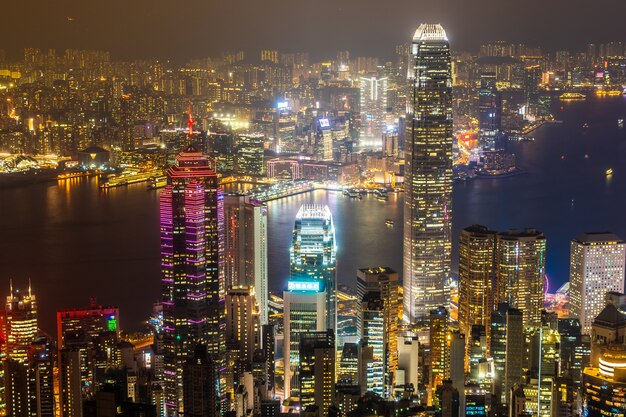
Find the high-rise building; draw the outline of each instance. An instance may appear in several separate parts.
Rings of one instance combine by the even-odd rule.
[[[31,293],[30,284],[27,294],[11,286],[11,293],[6,299],[5,309],[6,321],[6,333],[7,341],[6,350],[7,358],[21,364],[26,364],[28,360],[28,353],[31,343],[33,342],[38,330],[37,323],[37,304],[36,297]]]
[[[509,308],[506,313],[506,341],[504,378],[506,402],[508,403],[510,392],[515,385],[520,383],[521,378],[523,374],[525,343],[524,327],[523,324],[523,314],[520,310]]]
[[[220,412],[220,401],[221,395],[218,381],[220,377],[219,366],[218,362],[214,361],[208,352],[206,346],[200,345],[196,345],[193,355],[189,357],[183,368],[183,402],[186,416],[218,417],[222,415]]]
[[[367,138],[376,139],[380,139],[382,134],[386,129],[386,117],[388,105],[387,99],[388,81],[387,77],[380,77],[372,74],[372,76],[360,77],[361,122],[363,129],[363,136]]]
[[[496,150],[498,146],[497,140],[501,130],[501,97],[496,86],[496,73],[492,72],[488,72],[480,74],[480,87],[478,101],[478,130],[479,144],[483,150]]]
[[[237,346],[239,353],[239,359],[246,364],[252,364],[254,352],[260,347],[260,332],[259,313],[255,296],[254,287],[240,286],[236,286],[228,289],[226,297],[226,343],[232,346]]]
[[[406,166],[404,216],[404,311],[408,322],[427,320],[430,311],[445,303],[444,283],[450,274],[451,254],[452,193],[452,144],[453,140],[451,60],[449,44],[445,30],[438,24],[421,24],[413,37],[409,75],[412,92],[408,105],[406,125]]]
[[[29,363],[29,375],[28,388],[30,395],[30,416],[45,417],[55,417],[55,409],[53,371],[54,367],[53,346],[52,341],[46,337],[40,336],[35,339],[31,345]]]
[[[183,388],[182,369],[188,358],[192,357],[196,345],[204,345],[219,365],[225,350],[225,289],[222,263],[224,246],[223,237],[223,196],[217,185],[217,175],[209,168],[209,159],[190,144],[176,158],[176,163],[169,168],[167,175],[167,185],[160,194],[163,309],[163,338],[165,370],[164,395],[168,416],[176,411],[183,412]],[[217,385],[225,392],[225,381]],[[220,395],[220,402],[225,401],[225,395]]]
[[[496,298],[502,302],[507,302],[510,306],[521,310],[524,318],[523,323],[525,327],[532,326],[539,326],[541,322],[541,313],[543,309],[546,253],[546,239],[544,234],[534,229],[526,229],[520,232],[513,230],[497,234],[496,251]]]
[[[360,382],[365,385],[368,392],[372,392],[382,397],[388,397],[390,387],[385,386],[385,377],[384,373],[386,350],[384,337],[385,333],[384,303],[380,292],[369,291],[363,296],[361,304],[361,319],[362,323],[361,340],[361,345],[372,348],[372,358],[367,365],[366,380]]]
[[[267,324],[268,316],[267,302],[268,292],[268,280],[267,251],[268,247],[267,224],[267,205],[243,195],[228,195],[224,197],[225,227],[225,248],[224,265],[226,288],[239,285],[254,286],[257,301],[260,313],[261,324]]]
[[[287,290],[283,294],[284,303],[283,322],[285,370],[284,385],[285,398],[299,395],[299,382],[298,373],[300,358],[300,343],[301,335],[310,332],[327,330],[326,293],[323,288],[323,281],[316,280],[308,281],[289,281]]]
[[[59,368],[60,390],[60,408],[62,417],[82,417],[82,378],[84,366],[81,366],[81,351],[78,349],[61,349],[59,352]]]
[[[458,304],[459,312],[458,316],[459,328],[462,333],[469,337],[472,325],[481,325],[487,328],[490,322],[490,314],[495,307],[494,288],[495,276],[494,265],[496,242],[496,232],[489,230],[486,226],[473,225],[461,231],[459,242],[459,300]]]
[[[337,249],[332,215],[328,206],[316,205],[303,205],[297,212],[290,251],[290,276],[292,281],[320,281],[323,285],[319,286],[325,291],[327,300],[325,308],[327,312],[325,329],[336,329],[336,257]]]
[[[383,343],[385,347],[383,368],[384,378],[384,395],[390,395],[398,365],[398,323],[402,316],[402,306],[399,291],[400,293],[398,273],[388,267],[378,267],[376,268],[365,268],[357,270],[357,296],[361,301],[367,292],[372,292],[379,293],[383,304],[382,308],[383,326]],[[358,325],[359,327],[358,332],[360,335],[362,323],[359,320]]]
[[[433,391],[446,380],[450,378],[450,364],[449,327],[449,315],[446,309],[440,306],[436,309],[431,311],[430,316],[430,329],[429,336],[430,358],[430,387]]]
[[[300,370],[299,374],[300,384],[300,396],[302,409],[312,406],[317,406],[316,415],[320,417],[328,416],[330,407],[334,404],[335,392],[335,338],[333,330],[329,330],[322,332],[309,332],[302,334],[300,341]]]
[[[626,243],[619,237],[611,233],[585,233],[571,241],[570,276],[570,317],[578,318],[582,327],[582,333],[589,335],[594,318],[601,312],[605,305],[606,292],[623,292],[626,266]]]
[[[82,308],[61,309],[57,311],[57,326],[58,348],[74,350],[79,354],[78,365],[81,375],[80,387],[82,399],[92,398],[95,394],[105,383],[105,374],[115,361],[116,347],[120,340],[119,311],[118,307],[109,307],[97,306],[93,299],[90,307]],[[62,391],[73,389],[64,385],[66,381],[61,381],[60,387]],[[61,364],[62,355],[59,355],[59,367]]]
[[[242,134],[237,137],[237,172],[243,175],[256,176],[261,176],[265,174],[264,159],[264,144],[265,136],[261,134]]]

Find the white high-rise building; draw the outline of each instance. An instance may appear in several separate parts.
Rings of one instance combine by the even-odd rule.
[[[298,369],[300,361],[300,340],[303,333],[319,331],[325,331],[327,322],[326,297],[323,281],[315,280],[289,280],[288,287],[283,296],[284,302],[283,322],[284,328],[284,358],[285,366],[284,387],[285,398],[299,395],[298,378]]]
[[[584,334],[589,334],[594,320],[606,305],[606,293],[611,291],[618,292],[624,292],[625,267],[626,259],[626,244],[621,238],[611,233],[606,232],[602,233],[585,233],[571,241],[570,278],[570,317],[579,319]]]
[[[361,77],[360,80],[361,121],[363,129],[363,136],[366,138],[382,140],[382,134],[386,131],[386,116],[388,104],[387,96],[388,86],[388,78],[373,75],[371,76]]]

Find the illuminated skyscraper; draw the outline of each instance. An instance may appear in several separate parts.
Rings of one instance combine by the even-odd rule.
[[[226,288],[242,285],[255,287],[255,297],[259,307],[261,324],[267,324],[268,316],[267,300],[268,296],[267,238],[267,206],[259,201],[253,200],[248,196],[238,195],[227,195],[224,200],[225,222],[225,255],[224,264]]]
[[[624,291],[624,286],[626,255],[626,243],[619,237],[611,233],[586,233],[579,236],[571,242],[570,277],[570,317],[578,318],[582,327],[582,334],[589,334],[594,320],[606,305],[605,300],[606,293],[612,291],[620,293]]]
[[[31,293],[30,284],[28,293],[23,293],[16,289],[13,289],[11,284],[11,293],[6,299],[5,309],[6,319],[7,351],[7,358],[21,364],[27,363],[29,349],[31,344],[34,340],[37,333],[37,306],[36,297]]]
[[[501,127],[501,98],[496,86],[496,74],[492,72],[488,72],[480,74],[480,86],[478,102],[479,107],[478,118],[478,126],[479,144],[485,150],[496,150],[497,146],[497,139],[500,133]]]
[[[301,281],[289,281],[287,289],[284,293],[284,311],[283,315],[285,372],[284,385],[285,398],[299,395],[299,381],[298,372],[300,360],[300,345],[301,335],[309,332],[326,331],[327,318],[326,303],[326,294],[323,289],[323,281]]]
[[[374,139],[379,139],[384,131],[385,133],[387,108],[388,106],[387,100],[388,80],[386,77],[381,77],[374,75],[360,78],[361,119],[363,129],[363,136]]]
[[[160,194],[163,307],[163,335],[165,368],[164,373],[164,394],[168,416],[177,411],[183,412],[183,390],[182,367],[192,356],[197,345],[204,345],[215,360],[219,369],[225,349],[225,290],[223,272],[223,196],[217,185],[217,174],[209,168],[209,160],[191,144],[177,156],[176,163],[169,168],[167,175],[167,185]],[[219,383],[220,389],[225,390],[225,383]],[[221,401],[225,401],[222,394]]]
[[[400,319],[402,306],[399,295],[399,284],[398,273],[388,267],[379,267],[377,268],[366,268],[357,270],[357,297],[362,301],[368,293],[377,294],[379,295],[373,298],[379,298],[382,303],[382,310],[381,310],[383,322],[382,334],[384,350],[383,357],[383,392],[381,395],[390,396],[398,365],[398,323]],[[359,332],[364,324],[359,320]],[[372,300],[372,295],[368,297]]]
[[[300,383],[300,393],[301,405],[303,409],[310,406],[317,406],[317,417],[329,416],[329,408],[334,404],[335,394],[335,363],[336,359],[335,346],[335,339],[334,332],[330,329],[323,332],[309,332],[302,334],[300,341],[300,371],[299,375]]]
[[[445,30],[438,24],[421,24],[415,33],[411,53],[411,63],[408,76],[412,87],[412,93],[408,103],[406,126],[406,164],[404,222],[404,293],[405,317],[410,322],[427,320],[431,310],[445,304],[444,283],[450,274],[451,252],[452,194],[452,144],[453,140],[451,60],[449,44]]]
[[[429,338],[431,366],[431,370],[430,387],[433,393],[436,388],[445,380],[450,378],[450,357],[448,325],[449,316],[447,311],[444,307],[440,307],[430,312],[430,327]]]
[[[544,301],[544,293],[546,242],[544,234],[534,229],[526,229],[520,232],[514,230],[497,234],[496,265],[496,297],[502,302],[506,302],[512,307],[522,311],[524,327],[540,325]]]
[[[303,205],[299,210],[296,217],[290,253],[290,273],[292,281],[320,281],[324,284],[320,287],[326,292],[326,299],[327,321],[325,329],[336,329],[336,254],[337,250],[332,215],[328,206],[314,205]]]
[[[386,351],[384,338],[385,334],[384,303],[380,292],[368,291],[361,300],[361,319],[362,323],[361,336],[361,340],[362,346],[372,348],[372,358],[367,364],[366,381],[360,381],[365,385],[368,392],[373,392],[382,397],[388,395],[385,385],[385,377],[384,372]]]
[[[496,232],[488,230],[485,226],[473,225],[461,231],[459,242],[459,313],[458,318],[460,332],[469,337],[472,325],[480,325],[488,327],[490,314],[495,307],[493,285],[495,276],[494,265],[496,238]]]
[[[226,299],[226,342],[238,347],[240,360],[247,364],[252,364],[254,351],[260,347],[260,334],[259,313],[255,296],[254,287],[240,286],[236,286],[228,289]]]

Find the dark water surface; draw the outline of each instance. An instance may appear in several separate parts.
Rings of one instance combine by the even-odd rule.
[[[13,278],[15,286],[25,286],[30,276],[40,307],[40,326],[53,334],[56,308],[86,306],[90,297],[95,296],[100,304],[114,304],[120,306],[122,326],[128,330],[140,327],[160,293],[159,262],[158,195],[141,184],[100,192],[95,179],[75,179],[63,182],[0,190],[0,296],[8,294],[9,278]],[[626,238],[626,130],[617,128],[617,118],[626,118],[626,102],[622,97],[567,104],[556,110],[564,124],[541,127],[536,133],[534,142],[513,144],[511,148],[528,174],[504,179],[482,179],[454,185],[454,238],[456,242],[460,229],[473,223],[483,223],[494,229],[534,227],[543,231],[548,237],[547,269],[552,291],[568,279],[569,241],[580,232],[610,230]],[[388,203],[381,203],[371,196],[360,201],[346,198],[337,193],[318,191],[269,203],[269,285],[271,290],[281,290],[288,276],[288,251],[295,214],[302,203],[328,204],[333,212],[338,244],[338,272],[340,283],[353,283],[356,268],[381,265],[388,265],[400,271],[402,258],[402,195],[391,194]],[[395,219],[396,228],[388,229],[385,225],[385,218]],[[607,178],[605,170],[612,167],[614,174]]]

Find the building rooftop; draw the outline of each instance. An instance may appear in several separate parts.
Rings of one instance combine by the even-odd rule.
[[[603,326],[616,327],[626,324],[626,317],[612,304],[607,304],[607,305],[594,320],[594,325],[598,324]]]
[[[603,243],[624,243],[624,241],[618,236],[610,232],[586,232],[576,237],[574,240],[575,241],[582,244]]]
[[[428,24],[422,23],[418,28],[415,33],[413,38],[413,42],[430,41],[448,41],[447,35],[443,27],[439,24]]]

